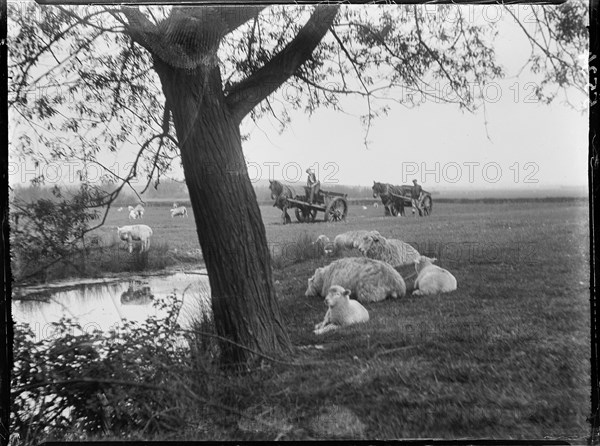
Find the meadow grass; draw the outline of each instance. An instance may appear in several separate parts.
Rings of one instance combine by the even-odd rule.
[[[252,432],[239,428],[239,415],[217,415],[208,429],[204,419],[202,431],[191,428],[181,434],[188,439],[275,439],[335,438],[336,433],[324,434],[314,427],[314,420],[333,410],[349,409],[365,428],[338,436],[375,439],[408,438],[582,438],[588,435],[590,373],[589,352],[589,233],[586,203],[458,203],[434,204],[434,213],[428,218],[383,217],[383,209],[351,207],[347,222],[280,225],[280,212],[270,206],[261,206],[274,267],[275,285],[282,313],[295,350],[291,365],[269,362],[246,376],[228,379],[227,387],[213,389],[219,402],[269,420],[281,430],[275,433],[259,423]],[[305,298],[306,281],[316,269],[334,260],[314,253],[312,242],[322,233],[333,239],[338,233],[357,229],[377,229],[382,235],[410,242],[423,254],[438,258],[438,264],[450,270],[458,280],[458,290],[447,295],[403,298],[365,305],[370,314],[370,322],[316,337],[311,331],[327,311],[322,298]],[[194,219],[171,219],[166,208],[148,207],[143,221],[127,222],[127,214],[111,211],[106,226],[96,232],[109,243],[116,234],[115,225],[139,223],[151,225],[154,234],[150,251],[177,261],[201,262]],[[119,258],[122,263],[129,253],[123,249]],[[412,289],[412,281],[407,279],[407,289]]]
[[[309,420],[333,404],[351,409],[366,426],[364,438],[377,439],[428,437],[455,438],[582,438],[588,435],[589,395],[589,296],[588,229],[585,205],[537,204],[502,205],[439,205],[434,215],[425,219],[383,217],[373,214],[350,218],[347,223],[308,225],[314,240],[321,233],[330,236],[352,229],[378,229],[384,236],[401,238],[420,247],[421,252],[438,257],[440,265],[450,270],[458,279],[458,290],[446,295],[397,299],[365,305],[370,313],[370,322],[321,336],[312,334],[312,327],[322,319],[326,309],[322,298],[305,298],[306,279],[330,259],[310,259],[275,272],[282,311],[297,352],[296,361],[311,363],[303,368],[275,366],[270,380],[265,380],[258,398],[255,393],[245,402],[275,408],[299,426],[310,426]],[[278,226],[266,224],[270,240],[293,240],[292,234],[307,225]]]

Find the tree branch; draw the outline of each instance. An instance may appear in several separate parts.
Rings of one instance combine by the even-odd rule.
[[[367,126],[366,133],[363,140],[365,146],[368,150],[368,143],[367,138],[369,134],[371,126],[372,116],[373,116],[371,102],[371,93],[368,88],[363,79],[357,67],[358,62],[350,53],[346,48],[342,41],[332,27],[332,33],[335,39],[338,43],[340,47],[350,62],[356,74],[359,81],[363,87],[365,91],[365,95],[367,102],[368,107],[367,122]]]
[[[122,13],[129,22],[126,28],[132,39],[145,48],[153,55],[172,67],[187,69],[194,69],[201,65],[213,65],[217,63],[216,54],[221,39],[241,25],[257,15],[266,6],[242,6],[238,7],[174,7],[169,17],[156,26],[136,7],[122,7],[116,11]]]
[[[306,62],[328,31],[339,10],[339,6],[319,5],[315,9],[310,18],[294,39],[259,70],[245,79],[230,87],[226,98],[226,102],[235,120],[239,122],[259,103],[283,84],[302,64]]]
[[[207,26],[218,27],[222,29],[221,37],[227,35],[252,18],[256,18],[261,11],[265,8],[265,5],[257,6],[238,6],[202,7],[196,7],[186,8],[186,13],[200,20],[200,24]]]

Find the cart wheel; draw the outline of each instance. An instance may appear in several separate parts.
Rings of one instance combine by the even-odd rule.
[[[296,207],[295,210],[295,214],[298,221],[302,223],[306,222],[311,223],[309,222],[314,222],[316,217],[317,211],[316,209],[311,209],[307,207]]]
[[[325,214],[325,221],[335,222],[345,220],[347,215],[348,207],[347,203],[345,199],[341,197],[337,197],[328,205]]]

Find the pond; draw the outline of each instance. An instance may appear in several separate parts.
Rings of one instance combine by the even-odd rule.
[[[157,316],[165,313],[153,306],[155,299],[169,295],[175,292],[180,299],[183,295],[183,302],[178,321],[184,328],[189,327],[190,316],[210,312],[210,290],[208,276],[203,272],[187,272],[160,276],[140,277],[132,277],[127,280],[119,279],[109,279],[88,283],[47,286],[43,288],[18,288],[13,295],[12,305],[13,319],[18,323],[28,323],[38,339],[52,336],[53,322],[57,322],[62,316],[68,316],[77,321],[85,332],[90,332],[95,329],[104,331],[119,327],[123,319],[134,321],[142,321],[151,315]]]

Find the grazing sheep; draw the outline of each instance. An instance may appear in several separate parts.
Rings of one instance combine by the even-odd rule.
[[[413,263],[419,259],[420,255],[416,249],[409,244],[397,239],[387,239],[374,231],[364,236],[358,247],[362,254],[369,258],[385,261],[393,267],[397,267]]]
[[[337,285],[330,288],[324,302],[329,306],[323,321],[315,326],[314,333],[318,335],[337,329],[337,328],[354,324],[367,322],[369,319],[368,311],[358,302],[349,298],[350,290],[346,290],[342,287]]]
[[[142,205],[138,204],[134,209],[134,211],[136,211],[138,215],[138,218],[142,218],[145,211],[144,207]]]
[[[119,207],[117,210],[117,212],[122,212],[123,211],[123,207]]]
[[[336,251],[340,251],[346,249],[350,250],[358,247],[364,236],[371,233],[379,235],[379,231],[360,230],[355,231],[350,231],[337,235],[334,240],[334,246]]]
[[[453,291],[457,289],[457,280],[449,271],[433,264],[436,258],[429,258],[425,256],[421,256],[419,261],[415,261],[415,268],[418,275],[415,281],[413,295],[430,295],[443,293]]]
[[[363,257],[347,257],[335,261],[324,267],[316,269],[314,275],[308,279],[308,286],[305,293],[306,297],[315,296],[324,296],[332,285],[338,285],[350,290],[353,296],[360,302],[379,302],[390,296],[394,298],[403,297],[406,293],[406,287],[402,276],[387,263]]]
[[[152,229],[146,225],[127,225],[129,226],[117,227],[117,228],[120,239],[128,242],[129,252],[132,253],[133,249],[133,241],[137,240],[141,241],[141,248],[140,252],[148,251],[150,243],[150,238],[153,233]]]
[[[172,219],[175,216],[187,217],[189,215],[185,206],[181,206],[179,207],[175,207],[170,210]]]
[[[311,243],[317,246],[320,254],[321,253],[322,253],[326,255],[332,255],[334,250],[334,245],[327,236],[323,235],[320,235],[315,242]]]
[[[133,219],[134,220],[143,217],[144,209],[141,205],[137,205],[135,208],[132,206],[128,206],[129,214],[129,219]]]

